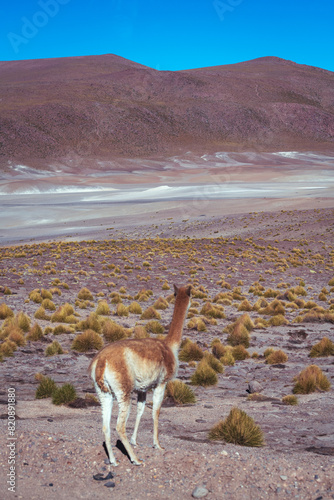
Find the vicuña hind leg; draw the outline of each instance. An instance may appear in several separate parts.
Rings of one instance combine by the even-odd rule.
[[[112,411],[113,401],[113,397],[111,393],[103,393],[98,387],[97,392],[101,403],[102,409],[103,431],[105,438],[105,443],[109,456],[109,460],[111,465],[117,466],[118,464],[113,453],[111,444],[110,427],[110,423]]]
[[[165,449],[161,447],[159,442],[158,435],[158,422],[160,411],[161,405],[163,400],[166,384],[163,384],[156,387],[153,393],[153,412],[152,410],[154,428],[153,433],[153,437],[154,447],[162,450]]]
[[[142,461],[138,459],[127,437],[126,432],[126,424],[130,410],[131,402],[130,398],[126,399],[127,400],[118,401],[119,405],[119,412],[117,422],[116,429],[121,441],[123,444],[130,458],[131,462],[137,465],[141,465]]]
[[[146,393],[144,392],[138,392],[137,407],[137,413],[135,425],[134,429],[133,434],[130,440],[130,443],[135,446],[137,445],[137,436],[140,420],[143,414],[145,408],[146,398]]]

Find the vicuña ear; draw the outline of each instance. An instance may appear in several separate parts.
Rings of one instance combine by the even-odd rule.
[[[187,288],[186,292],[189,297],[191,293],[191,288],[192,288],[190,284]]]
[[[174,296],[176,296],[178,292],[179,289],[178,288],[174,283]]]

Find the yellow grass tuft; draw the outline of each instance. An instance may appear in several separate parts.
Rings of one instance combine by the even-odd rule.
[[[78,296],[77,294],[78,299],[83,300],[88,300],[93,301],[94,299],[93,295],[92,294],[89,290],[88,288],[84,287],[79,291]]]
[[[269,354],[266,358],[266,363],[270,364],[274,364],[285,363],[288,359],[288,355],[281,350],[274,350],[273,352]]]
[[[102,333],[107,342],[115,342],[115,341],[127,338],[127,334],[124,328],[120,325],[113,321],[109,319],[104,323],[102,330]]]
[[[43,338],[44,336],[43,331],[39,324],[37,323],[35,323],[28,333],[26,337],[27,340],[33,341],[37,341]]]
[[[195,395],[193,391],[189,386],[182,382],[178,380],[168,381],[166,388],[165,397],[172,398],[176,405],[194,404],[196,403],[196,399]]]
[[[309,354],[309,357],[319,357],[334,356],[334,343],[327,337],[323,337],[323,339],[318,343],[313,346]]]
[[[190,381],[192,385],[199,385],[205,387],[211,386],[212,385],[216,385],[218,382],[218,378],[215,370],[210,366],[204,357],[199,363],[195,371],[191,377]]]
[[[6,305],[8,304],[3,303],[1,304],[0,305],[0,318],[1,320],[6,319],[10,317],[14,317],[14,312]]]
[[[244,446],[257,447],[263,446],[265,444],[263,434],[261,429],[254,421],[254,420],[243,411],[235,407],[231,409],[230,413],[225,420],[218,423],[209,431],[209,440],[220,440],[235,444]]]
[[[76,351],[83,352],[94,349],[98,350],[102,348],[104,343],[102,338],[95,330],[88,329],[81,334],[77,335],[73,341],[71,348]]]
[[[151,306],[150,306],[142,313],[141,318],[142,319],[156,319],[160,320],[161,318],[161,316],[159,312],[155,310],[155,308]]]
[[[199,346],[188,339],[186,339],[183,343],[181,349],[179,353],[179,359],[186,362],[193,361],[198,361],[202,359],[204,355],[203,351],[202,350]]]
[[[310,365],[301,371],[299,375],[294,379],[296,383],[293,389],[293,394],[308,394],[317,390],[328,391],[330,388],[330,383],[326,376],[325,376],[320,368],[316,365]]]

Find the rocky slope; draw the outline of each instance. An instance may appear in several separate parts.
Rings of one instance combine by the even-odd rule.
[[[237,64],[183,71],[158,71],[113,55],[5,62],[0,62],[0,165],[5,166],[10,161],[37,165],[58,159],[70,165],[78,157],[101,159],[123,156],[143,156],[189,150],[214,151],[267,150],[333,150],[334,128],[334,73],[317,68],[301,65],[274,57],[266,57]]]

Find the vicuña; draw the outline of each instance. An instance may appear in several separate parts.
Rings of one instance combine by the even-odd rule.
[[[158,420],[165,389],[167,382],[176,376],[178,368],[178,351],[180,347],[183,328],[190,302],[191,286],[178,288],[174,284],[174,294],[176,298],[172,320],[167,336],[162,340],[149,338],[120,340],[105,347],[96,355],[89,366],[89,370],[102,406],[103,431],[111,465],[118,465],[112,450],[110,432],[110,423],[112,411],[113,399],[116,398],[119,406],[119,410],[116,427],[117,432],[133,464],[139,465],[143,462],[137,458],[131,445],[136,445],[137,435],[140,420],[144,411],[147,391],[153,388],[153,442],[155,448],[162,449],[159,443],[158,434]],[[131,405],[131,394],[134,390],[138,393],[137,408],[137,414],[133,434],[129,443],[126,431],[126,425]]]

